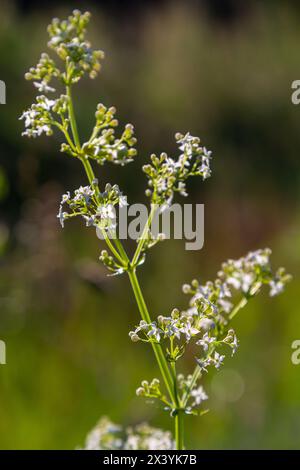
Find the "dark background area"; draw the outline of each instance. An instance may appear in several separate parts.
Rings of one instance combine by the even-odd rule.
[[[88,134],[97,102],[117,106],[120,123],[132,122],[137,130],[139,157],[124,169],[107,165],[97,171],[100,181],[118,183],[131,201],[144,201],[145,179],[140,169],[152,152],[166,151],[171,155],[175,152],[174,134],[178,131],[199,135],[205,145],[213,151],[213,177],[204,183],[194,179],[189,185],[190,201],[205,203],[205,247],[199,252],[186,252],[182,241],[169,241],[155,248],[140,271],[141,281],[154,316],[168,313],[174,306],[185,307],[186,300],[181,293],[181,285],[196,276],[204,281],[213,277],[224,259],[241,256],[249,250],[267,246],[273,250],[274,265],[285,265],[295,278],[281,298],[269,299],[266,294],[254,300],[235,322],[241,345],[237,355],[227,361],[223,373],[205,378],[211,412],[201,418],[190,418],[187,427],[188,440],[193,448],[299,448],[299,368],[291,363],[291,342],[300,337],[298,297],[299,281],[299,251],[300,107],[291,104],[291,82],[300,78],[299,54],[300,48],[299,3],[274,1],[148,1],[71,2],[1,1],[0,48],[0,77],[7,85],[7,104],[0,107],[0,186],[1,208],[0,231],[0,338],[7,342],[7,365],[0,367],[0,448],[72,448],[82,443],[87,432],[104,413],[124,426],[145,420],[166,428],[170,427],[170,419],[135,396],[135,390],[142,379],[158,375],[148,347],[128,342],[128,332],[139,319],[126,277],[109,278],[98,260],[101,248],[98,239],[80,223],[69,223],[62,232],[56,218],[61,193],[86,183],[81,168],[59,152],[60,137],[31,140],[21,137],[22,123],[17,119],[34,98],[33,86],[24,80],[24,72],[36,63],[47,42],[46,27],[53,16],[65,17],[75,6],[93,12],[89,36],[94,46],[105,50],[106,56],[100,76],[92,82],[85,78],[76,89],[75,104],[82,138]],[[228,372],[236,378],[228,384]]]

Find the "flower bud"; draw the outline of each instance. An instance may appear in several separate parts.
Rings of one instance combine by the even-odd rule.
[[[141,387],[139,387],[136,391],[136,395],[139,396],[144,396],[145,394],[145,392],[143,388]]]
[[[182,290],[184,294],[189,294],[191,291],[191,286],[189,284],[185,284],[182,286]]]
[[[156,387],[160,385],[160,383],[159,379],[155,378],[154,378],[151,383],[151,386]]]

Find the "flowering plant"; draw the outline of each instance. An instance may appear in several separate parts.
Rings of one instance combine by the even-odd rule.
[[[80,139],[73,105],[72,88],[87,73],[91,79],[97,77],[104,55],[102,51],[94,50],[86,38],[86,30],[91,14],[76,11],[66,20],[54,19],[48,29],[50,39],[47,46],[57,55],[56,61],[44,52],[37,65],[26,74],[26,79],[32,80],[40,94],[30,108],[23,113],[20,119],[25,120],[25,130],[22,134],[33,138],[45,134],[50,136],[56,128],[65,137],[60,149],[64,153],[82,163],[89,183],[62,196],[58,217],[62,226],[66,220],[80,215],[88,226],[94,226],[101,234],[108,248],[101,252],[100,259],[113,274],[128,274],[142,320],[128,333],[132,341],[150,344],[159,367],[162,380],[155,378],[150,381],[143,380],[137,390],[137,395],[160,403],[175,421],[175,445],[169,434],[143,425],[134,430],[123,431],[108,421],[102,420],[88,438],[86,447],[103,449],[110,448],[184,448],[184,416],[190,414],[201,415],[207,411],[203,404],[209,399],[200,382],[202,375],[214,368],[218,370],[224,362],[226,353],[235,354],[238,347],[237,336],[231,325],[233,318],[265,285],[269,287],[271,296],[279,294],[291,277],[281,268],[273,273],[270,262],[270,249],[253,251],[238,260],[230,260],[223,264],[214,281],[201,284],[196,280],[183,286],[183,292],[190,297],[188,308],[182,312],[176,308],[169,314],[159,316],[155,320],[150,314],[137,277],[137,267],[145,260],[145,253],[160,237],[154,240],[150,231],[150,225],[156,211],[161,211],[170,205],[176,193],[187,197],[186,181],[191,176],[199,176],[204,180],[210,176],[211,153],[201,144],[200,139],[189,134],[176,134],[175,138],[179,149],[179,157],[172,158],[163,153],[159,156],[151,155],[151,162],[142,168],[148,179],[146,194],[150,199],[151,211],[133,256],[129,257],[117,234],[117,220],[115,206],[127,206],[127,199],[116,185],[100,184],[94,173],[93,164],[104,165],[107,161],[122,166],[131,162],[136,155],[134,131],[132,124],[127,124],[120,134],[116,135],[117,121],[115,108],[98,104],[95,113],[95,124],[87,141],[83,143]],[[178,371],[178,363],[188,348],[192,348],[195,356],[195,364],[192,373],[184,375]],[[64,94],[57,95],[54,81],[64,87]]]

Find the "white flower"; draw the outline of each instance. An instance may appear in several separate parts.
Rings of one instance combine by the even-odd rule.
[[[268,249],[266,250],[258,250],[253,252],[249,252],[246,258],[248,262],[249,261],[255,263],[263,267],[264,266],[268,264],[269,264],[269,257],[271,253],[272,252]]]
[[[188,317],[198,316],[198,310],[196,306],[191,306],[193,307],[188,308],[183,314]]]
[[[127,450],[172,450],[175,448],[175,444],[170,433],[157,428],[153,428],[146,424],[142,424],[137,426],[134,430],[128,430],[127,433],[128,433],[127,438],[124,444],[124,449]]]
[[[219,293],[219,298],[222,299],[226,297],[232,297],[231,292],[227,284],[225,283],[223,283],[219,285],[220,292]]]
[[[122,440],[120,436],[122,429],[121,427],[113,423],[107,418],[103,416],[93,430],[91,430],[86,439],[85,444],[84,450],[114,450],[121,449],[123,444]]]
[[[198,406],[204,401],[208,399],[208,397],[202,386],[199,386],[198,388],[191,391],[190,394],[190,395],[194,400],[191,406],[194,407]]]
[[[207,332],[206,332],[201,339],[196,342],[197,345],[200,345],[205,353],[208,352],[210,344],[214,343],[216,340],[216,338],[214,337],[210,337]]]
[[[223,312],[229,313],[231,310],[233,305],[232,304],[232,303],[226,300],[222,299],[218,300],[218,305],[222,306],[220,307],[225,311]]]
[[[191,136],[189,132],[187,133],[179,139],[178,138],[177,143],[181,144],[179,147],[180,150],[187,153],[189,155],[191,154],[192,150],[192,145],[194,139],[196,139],[192,136]]]
[[[125,447],[126,450],[139,450],[139,436],[131,434],[132,435],[129,435],[126,442]]]
[[[235,277],[231,276],[227,278],[227,284],[229,284],[233,286],[236,290],[240,289],[241,285],[241,284],[240,280]]]
[[[242,291],[245,293],[249,292],[250,289],[254,282],[255,278],[254,274],[246,273],[241,277]]]
[[[177,188],[179,192],[182,196],[187,197],[188,195],[188,193],[186,191],[186,184],[182,182],[179,182],[178,187],[179,188]]]
[[[116,215],[114,207],[112,204],[105,204],[103,205],[98,207],[96,215],[100,217],[102,225],[103,224],[109,228],[115,228],[116,226]]]
[[[170,318],[169,322],[165,324],[165,334],[169,337],[175,336],[178,339],[180,339],[180,333],[182,330],[176,326],[177,321],[175,319],[175,321]]]
[[[73,201],[78,202],[82,200],[82,199],[85,200],[85,201],[87,205],[89,203],[91,198],[95,193],[95,191],[89,186],[80,186],[79,188],[75,190],[75,195]]]
[[[136,332],[137,331],[130,331],[129,334],[130,339],[134,342],[138,342],[140,339],[140,338]]]
[[[271,280],[269,284],[270,286],[270,297],[275,296],[283,292],[284,288],[284,283],[280,281]]]
[[[167,187],[167,179],[165,178],[159,178],[156,183],[156,187],[158,192],[161,193],[164,191],[166,191]]]
[[[62,227],[63,229],[64,227],[64,222],[68,214],[67,213],[63,211],[63,207],[64,206],[60,205],[59,210],[57,217],[59,220]]]
[[[168,168],[172,174],[179,166],[179,162],[177,161],[176,163],[175,160],[173,158],[167,157],[165,161],[168,167]]]
[[[56,91],[55,88],[49,86],[46,81],[42,80],[41,82],[33,82],[34,86],[37,88],[40,93],[54,92]]]
[[[152,324],[151,322],[151,329],[147,332],[147,336],[150,338],[154,337],[157,342],[160,342],[161,336],[161,335],[163,332],[160,328],[159,329],[154,321]]]
[[[140,340],[141,339],[138,334],[139,333],[142,331],[146,332],[151,326],[145,320],[141,320],[138,327],[134,330],[129,332],[129,336],[133,342],[136,342]]]
[[[224,359],[225,359],[225,355],[221,355],[216,351],[215,350],[213,361],[214,359],[214,364],[216,369],[219,369],[223,363]]]
[[[234,338],[231,344],[232,350],[232,355],[234,355],[235,354],[238,347],[238,340],[235,334],[234,337]]]
[[[64,203],[70,200],[71,196],[70,192],[68,190],[68,192],[62,195],[61,203],[63,204]]]
[[[148,329],[150,325],[144,320],[141,320],[138,327],[137,327],[135,331],[137,332],[142,331],[144,331]]]
[[[51,132],[51,127],[49,125],[45,124],[38,126],[37,127],[37,135],[39,136],[43,133],[49,134],[47,133]]]
[[[211,363],[212,361],[210,357],[206,358],[196,358],[196,361],[200,368],[202,370],[206,372],[207,372],[207,367],[212,364]]]
[[[36,97],[38,98],[36,99],[41,98],[41,101],[39,103],[40,106],[47,111],[50,111],[55,104],[56,104],[56,100],[51,100],[44,96],[40,96],[42,97]]]
[[[196,335],[200,332],[197,328],[193,327],[190,321],[187,321],[185,325],[179,329],[181,333],[183,333],[186,337],[186,341],[189,342],[191,338],[191,337]]]
[[[215,326],[215,324],[213,320],[205,317],[201,319],[199,323],[199,327],[207,331]]]
[[[200,287],[201,291],[199,290],[194,296],[191,300],[191,304],[196,306],[199,304],[203,307],[203,311],[210,310],[214,313],[218,313],[218,309],[216,305],[210,301],[207,294],[205,294],[205,285],[204,288]]]
[[[36,118],[38,114],[35,110],[31,109],[28,110],[23,112],[19,119],[20,120],[25,120],[25,126],[26,128],[31,126]]]

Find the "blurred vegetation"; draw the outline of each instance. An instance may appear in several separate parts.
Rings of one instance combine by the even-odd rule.
[[[180,285],[194,277],[204,280],[212,278],[222,260],[243,255],[247,250],[270,245],[274,253],[274,264],[284,265],[294,277],[285,294],[277,299],[257,298],[237,318],[236,327],[240,342],[239,352],[214,379],[211,375],[205,380],[211,412],[203,417],[186,419],[188,439],[192,448],[299,448],[300,418],[300,367],[291,364],[291,342],[300,337],[300,320],[298,303],[300,247],[299,233],[300,143],[300,108],[291,104],[291,82],[299,77],[299,11],[295,2],[257,2],[233,22],[219,22],[192,2],[169,2],[139,10],[139,16],[112,15],[94,2],[90,8],[93,13],[91,39],[107,53],[101,77],[94,82],[84,81],[77,89],[76,108],[81,136],[86,136],[92,122],[96,100],[117,107],[120,121],[134,123],[139,141],[139,159],[124,169],[108,167],[99,168],[100,181],[118,183],[131,200],[144,200],[145,179],[140,170],[152,151],[174,151],[174,132],[190,130],[193,135],[200,135],[207,147],[213,150],[213,177],[204,184],[194,180],[190,186],[192,200],[205,203],[205,248],[198,252],[185,252],[183,242],[174,241],[163,243],[152,252],[147,265],[140,268],[141,281],[154,315],[168,313],[174,306],[185,307]],[[52,17],[68,13],[70,2],[61,2],[59,7],[37,8],[22,16],[13,2],[4,2],[0,30],[0,77],[7,84],[7,105],[0,108],[0,186],[1,208],[0,231],[0,338],[7,342],[7,365],[0,368],[0,448],[75,448],[101,415],[106,414],[116,421],[130,424],[146,420],[166,428],[171,427],[170,419],[134,396],[141,378],[152,378],[158,374],[148,346],[129,343],[128,330],[138,322],[138,314],[126,277],[108,278],[98,259],[101,247],[93,231],[73,222],[61,231],[56,218],[61,193],[85,182],[81,168],[60,154],[58,140],[43,138],[34,141],[21,138],[22,125],[17,118],[31,102],[35,92],[22,76],[28,67],[35,64],[47,41],[46,26]]]

